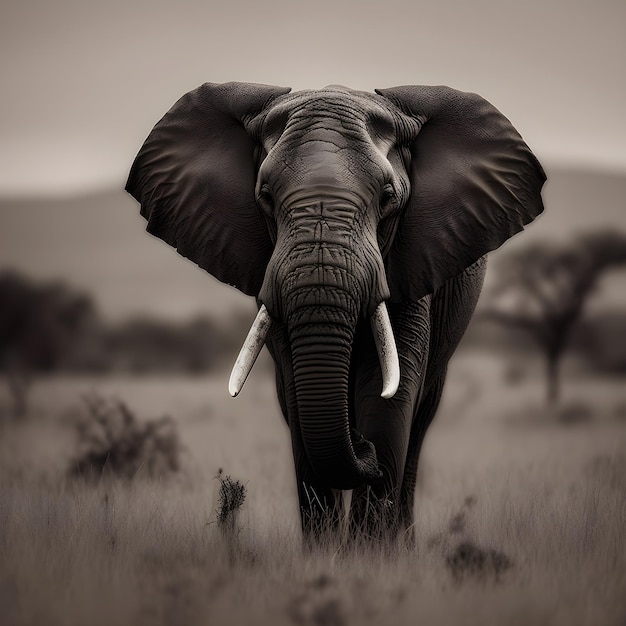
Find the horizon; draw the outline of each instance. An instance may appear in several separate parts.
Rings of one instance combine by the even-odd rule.
[[[25,188],[17,192],[0,190],[0,202],[5,203],[11,202],[72,201],[84,197],[94,197],[120,191],[125,192],[127,175],[122,179],[115,178],[107,182],[95,183],[87,183],[66,188]],[[552,176],[566,173],[586,175],[596,175],[622,179],[626,177],[626,164],[620,165],[607,166],[594,162],[577,161],[573,162],[566,159],[552,161],[544,159],[540,161],[546,172],[549,172],[547,184]]]
[[[252,321],[255,313],[254,299],[218,281],[179,254],[171,247],[147,233],[145,220],[140,216],[138,203],[120,187],[63,197],[0,199],[0,220],[4,242],[0,249],[0,269],[13,268],[36,280],[64,280],[76,288],[93,295],[104,318],[113,321],[149,314],[162,318],[181,320],[207,313],[220,317],[236,312],[247,313]],[[626,175],[592,171],[547,168],[549,180],[543,192],[547,210],[519,236],[515,237],[501,249],[490,254],[492,271],[500,255],[517,246],[521,247],[537,239],[558,241],[595,228],[617,228],[626,232],[626,214],[623,203],[626,192]],[[589,305],[589,311],[626,308],[626,270],[616,270],[605,275]]]

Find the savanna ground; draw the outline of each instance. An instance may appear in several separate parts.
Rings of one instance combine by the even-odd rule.
[[[271,374],[264,368],[255,370],[239,398],[227,397],[226,376],[187,378],[53,378],[39,381],[33,390],[29,415],[17,424],[5,417],[0,432],[0,621],[1,625],[284,624],[339,626],[355,624],[520,624],[626,624],[626,387],[623,380],[570,372],[564,384],[562,406],[558,412],[543,411],[543,382],[538,367],[526,363],[524,373],[505,376],[502,361],[488,355],[462,353],[453,361],[442,407],[426,438],[417,495],[416,546],[393,553],[339,551],[328,546],[309,553],[301,548],[288,433],[278,413]],[[172,416],[185,448],[179,473],[152,480],[140,469],[130,481],[105,476],[96,482],[67,477],[67,467],[77,451],[75,423],[85,408],[80,396],[95,390],[104,397],[118,396],[144,419]],[[230,535],[216,523],[219,481],[214,478],[219,469],[247,486],[247,498]],[[9,398],[0,395],[5,412]]]

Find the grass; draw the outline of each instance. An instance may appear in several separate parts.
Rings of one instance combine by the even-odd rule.
[[[257,624],[332,626],[359,624],[557,624],[624,624],[626,613],[626,425],[613,409],[624,402],[621,381],[573,381],[566,390],[592,411],[584,420],[540,419],[531,399],[543,397],[532,381],[495,393],[498,372],[456,363],[441,413],[426,439],[417,498],[416,546],[391,555],[374,551],[353,553],[328,546],[304,552],[300,543],[288,435],[276,413],[270,379],[260,374],[237,400],[222,406],[216,400],[224,381],[53,381],[39,384],[30,419],[0,431],[0,624],[64,625]],[[153,479],[141,474],[131,480],[107,476],[96,482],[69,478],[64,470],[77,444],[73,436],[74,400],[96,383],[103,394],[116,393],[141,415],[172,414],[186,449],[179,472]],[[227,478],[240,506],[224,509],[220,490]],[[222,513],[237,532],[225,533],[218,522]],[[588,393],[600,387],[600,402]],[[213,479],[223,466],[222,480]],[[524,406],[530,419],[523,423]]]

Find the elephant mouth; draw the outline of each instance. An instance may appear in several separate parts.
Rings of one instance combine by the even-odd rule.
[[[400,383],[400,369],[397,348],[386,305],[382,301],[376,308],[370,319],[371,326],[380,364],[382,376],[382,388],[381,397],[388,400],[395,395]],[[265,306],[261,306],[236,360],[230,376],[228,387],[231,396],[236,397],[240,392],[264,344],[272,323],[271,317]]]

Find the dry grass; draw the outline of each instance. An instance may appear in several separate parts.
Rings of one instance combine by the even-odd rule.
[[[187,451],[179,473],[166,479],[100,480],[97,484],[67,478],[64,469],[75,448],[71,427],[76,398],[94,385],[93,381],[51,381],[38,385],[31,419],[0,431],[0,623],[20,625],[286,624],[329,626],[360,624],[564,624],[624,624],[626,609],[626,424],[615,409],[624,404],[623,381],[577,381],[567,387],[570,401],[593,409],[585,419],[563,420],[544,415],[533,402],[542,398],[538,380],[500,390],[499,370],[460,361],[455,364],[443,409],[425,444],[417,505],[417,546],[390,554],[373,551],[353,553],[325,546],[307,553],[300,546],[288,435],[276,413],[270,379],[259,373],[238,399],[223,406],[213,399],[225,394],[223,381],[99,381],[102,394],[115,393],[142,415],[173,414]],[[245,485],[247,496],[233,519],[237,532],[229,536],[217,524],[222,482],[212,479],[221,466],[233,484]]]

